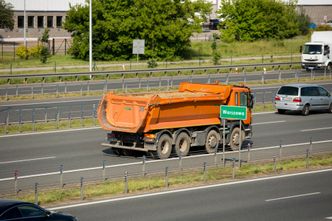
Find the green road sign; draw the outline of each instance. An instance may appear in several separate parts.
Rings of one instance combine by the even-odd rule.
[[[220,108],[220,118],[223,119],[231,119],[242,120],[246,120],[247,118],[247,107],[243,106],[231,106],[221,105]]]

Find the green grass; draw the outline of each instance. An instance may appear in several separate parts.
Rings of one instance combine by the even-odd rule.
[[[228,167],[223,168],[219,167],[212,167],[207,169],[205,174],[200,170],[188,170],[180,172],[175,172],[169,173],[168,184],[170,189],[175,189],[196,186],[200,186],[205,184],[222,183],[232,181],[232,168]],[[93,183],[88,183],[84,185],[84,198],[90,200],[107,197],[109,198],[122,196],[124,192],[124,184],[123,180],[108,180],[108,181]],[[80,200],[80,191],[79,186],[71,185],[73,186],[66,186],[62,189],[58,188],[44,189],[39,191],[38,199],[40,204],[44,205],[57,204],[69,201],[76,201]],[[149,192],[161,191],[166,189],[164,175],[148,175],[144,177],[129,177],[128,190],[130,194],[137,194]],[[275,174],[273,162],[253,162],[236,169],[236,179],[246,179],[272,175]],[[306,160],[303,156],[298,158],[287,159],[277,162],[276,172],[284,174],[307,170],[306,165]],[[330,168],[332,165],[332,154],[326,154],[324,155],[311,156],[309,160],[310,169]],[[27,193],[18,195],[18,199],[26,201],[34,202],[34,193]]]
[[[218,41],[218,49],[221,53],[222,59],[241,57],[259,57],[259,62],[265,63],[272,62],[280,62],[285,61],[289,62],[291,58],[276,59],[270,56],[284,55],[293,56],[299,55],[299,50],[300,46],[309,39],[308,36],[300,36],[292,39],[282,40],[263,40],[252,42],[243,42],[225,43]],[[38,58],[34,58],[27,60],[21,59],[17,57],[14,62],[13,53],[4,53],[4,60],[0,55],[0,69],[39,67],[51,67],[53,70],[39,71],[40,70],[12,72],[16,74],[41,73],[60,72],[79,72],[88,71],[88,68],[61,68],[64,66],[68,66],[89,65],[88,61],[76,59],[69,55],[54,55],[49,58],[46,64],[41,63]],[[212,41],[193,41],[192,46],[188,53],[192,60],[200,60],[205,59],[209,60],[208,62],[198,61],[191,63],[181,63],[163,62],[158,66],[159,68],[180,67],[189,66],[212,65],[211,61],[211,55],[212,51],[211,46]],[[140,61],[141,65],[135,65],[136,59],[129,61],[97,61],[96,66],[98,71],[111,70],[122,70],[122,64],[125,64],[126,70],[133,69],[147,69],[147,61]],[[230,62],[222,61],[221,64],[226,65],[253,62],[252,60],[240,61],[234,61]],[[118,64],[117,66],[107,67],[102,67],[102,65],[108,65],[111,64]],[[8,74],[11,72],[0,72],[0,74]],[[293,61],[299,58],[293,57]]]

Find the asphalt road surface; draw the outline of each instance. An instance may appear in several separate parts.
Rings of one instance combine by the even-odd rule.
[[[140,221],[159,221],[166,220],[199,221],[205,220],[212,221],[228,220],[237,221],[241,221],[245,220],[250,221],[319,221],[330,220],[332,216],[332,170],[322,172],[305,174],[294,176],[287,176],[269,179],[261,179],[250,181],[238,182],[207,187],[153,194],[142,196],[117,199],[99,203],[93,203],[85,205],[74,206],[70,208],[56,208],[62,211],[69,213],[78,217],[80,221],[101,221],[108,220],[127,221],[131,220]]]
[[[40,83],[24,85],[25,84],[15,85],[0,85],[0,95],[4,96],[7,95],[29,95],[46,94],[50,93],[54,94],[75,92],[76,93],[88,93],[92,91],[104,91],[118,89],[126,90],[127,89],[137,89],[137,88],[149,90],[153,88],[167,88],[175,86],[184,81],[195,82],[213,82],[217,81],[224,82],[245,82],[249,81],[262,82],[263,80],[278,80],[279,78],[283,80],[306,77],[311,78],[323,76],[331,76],[331,73],[326,73],[322,70],[316,70],[312,73],[304,70],[283,70],[279,72],[278,70],[265,72],[261,71],[247,73],[245,72],[225,74],[195,75],[164,76],[160,77],[150,77],[134,78],[114,79],[106,81],[87,81],[71,82],[49,83]]]
[[[96,117],[96,111],[101,97],[95,97],[93,98],[81,98],[63,99],[52,101],[31,101],[8,103],[4,103],[0,105],[0,123],[16,123],[50,121],[55,121],[57,118],[66,120],[73,119],[91,117]],[[274,101],[274,97],[280,85],[275,85],[271,86],[261,86],[251,87],[255,96],[255,103],[269,103]],[[328,91],[332,92],[332,81],[319,82],[319,84],[325,87]]]
[[[17,170],[20,177],[20,187],[23,190],[31,188],[35,182],[45,186],[50,185],[58,185],[60,165],[63,165],[63,170],[67,171],[64,177],[64,182],[69,183],[78,182],[80,176],[84,176],[88,180],[96,180],[101,179],[101,165],[104,162],[108,169],[107,176],[123,176],[124,170],[128,170],[131,174],[138,173],[141,169],[142,157],[120,157],[116,156],[108,149],[100,145],[104,140],[105,132],[97,127],[93,129],[88,129],[26,135],[4,136],[0,137],[1,146],[0,149],[0,191],[8,191],[13,189],[13,181],[14,171]],[[254,115],[253,122],[253,133],[254,148],[258,150],[263,149],[265,154],[259,153],[256,157],[262,159],[272,159],[278,152],[271,150],[269,152],[265,151],[268,147],[292,145],[294,146],[289,154],[304,155],[311,138],[313,144],[313,150],[319,152],[331,152],[332,114],[321,112],[317,112],[305,117],[299,114],[281,115],[274,113],[267,113]],[[203,156],[208,157],[203,151],[197,150],[199,152],[191,152],[191,156],[185,159],[184,166],[190,166],[195,167],[201,166],[206,159],[198,159],[197,155],[203,154]],[[152,163],[146,168],[150,172],[163,171],[166,165],[177,169],[178,162],[175,157],[174,162],[166,161],[157,165]],[[148,162],[158,162],[160,161],[147,158]],[[119,164],[127,166],[118,167]],[[213,162],[213,157],[208,159]],[[287,154],[285,150],[283,154]]]

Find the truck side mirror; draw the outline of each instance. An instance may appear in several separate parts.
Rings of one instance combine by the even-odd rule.
[[[300,47],[300,53],[302,53],[302,51],[303,47],[301,45]]]

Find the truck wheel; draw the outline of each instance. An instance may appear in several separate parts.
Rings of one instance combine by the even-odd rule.
[[[214,130],[211,130],[207,135],[206,139],[205,148],[208,154],[209,153],[214,153],[216,149],[217,148],[218,148],[220,141],[221,137],[220,139],[220,134]]]
[[[234,151],[239,150],[239,145],[240,147],[239,143],[240,129],[239,127],[235,127],[232,131],[230,137],[231,135],[230,139],[230,143],[229,144],[232,150]],[[245,137],[244,131],[241,131],[242,138],[241,140],[243,141]]]
[[[178,157],[179,156],[187,156],[189,152],[190,148],[191,141],[189,135],[187,133],[183,132],[177,136],[175,144],[175,151]]]
[[[310,108],[308,104],[307,104],[303,107],[302,111],[302,115],[306,116],[309,115],[310,111]]]
[[[169,135],[165,134],[163,134],[159,139],[157,146],[157,150],[156,155],[157,153],[158,158],[162,159],[166,159],[169,158],[170,155],[172,150],[172,139]]]

